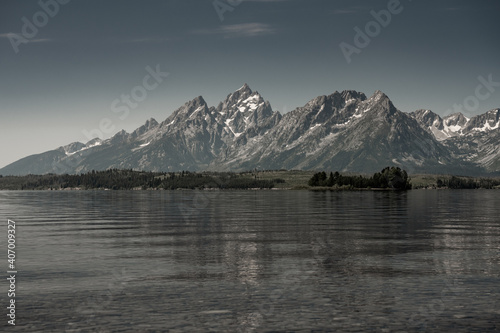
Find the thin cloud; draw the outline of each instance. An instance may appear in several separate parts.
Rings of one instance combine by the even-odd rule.
[[[354,10],[342,9],[338,9],[340,10],[335,10],[334,9],[333,14],[341,15],[348,14],[352,14],[357,12]]]
[[[245,24],[226,25],[219,28],[214,29],[210,29],[196,30],[192,32],[196,34],[211,35],[222,35],[226,38],[251,37],[273,34],[276,31],[270,25],[261,23],[243,23]]]
[[[120,41],[120,43],[160,43],[172,40],[169,38],[161,38],[149,37],[145,37],[143,38],[136,38],[128,39]]]
[[[10,38],[8,37],[13,34],[15,35],[19,35],[17,36],[23,37],[21,33],[1,33],[0,36],[0,38]]]
[[[31,43],[35,43],[50,42],[53,40],[51,39],[29,39],[28,41]]]
[[[25,39],[30,43],[34,43],[51,42],[52,40],[53,39],[44,38],[41,38],[37,39]],[[1,33],[0,36],[0,38],[8,38],[13,34],[18,36],[22,38],[24,38],[22,34],[20,33]]]
[[[352,7],[342,8],[336,9],[331,12],[335,15],[343,15],[354,14],[356,13],[369,11],[369,10],[373,8],[366,6],[350,6]]]

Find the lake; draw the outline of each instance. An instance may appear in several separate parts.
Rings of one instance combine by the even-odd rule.
[[[0,208],[3,224],[0,245],[4,254],[4,275],[7,267],[7,218],[16,221],[16,327],[24,332],[267,332],[357,332],[361,331],[386,332],[480,332],[500,330],[500,190],[415,190],[406,192],[261,191],[0,191]],[[7,327],[8,283],[5,279],[0,300],[4,310],[2,328]]]

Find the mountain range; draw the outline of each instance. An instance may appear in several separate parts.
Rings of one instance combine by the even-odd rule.
[[[186,103],[160,123],[151,118],[130,134],[122,130],[109,139],[103,140],[96,138],[86,143],[76,142],[39,154],[28,156],[0,169],[1,175],[16,175],[58,173],[77,173],[114,168],[153,171],[207,170],[224,171],[238,171],[256,169],[332,170],[370,173],[391,165],[402,167],[412,173],[445,173],[469,175],[492,174],[500,171],[500,109],[495,109],[469,119],[459,112],[443,118],[430,110],[419,110],[409,113],[398,110],[384,93],[377,91],[370,97],[360,92],[348,90],[314,98],[305,105],[283,115],[272,109],[271,104],[246,84],[215,106],[208,106],[201,95]]]

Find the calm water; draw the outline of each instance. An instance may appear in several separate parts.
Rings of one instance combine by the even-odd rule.
[[[500,331],[500,191],[415,191],[405,193],[375,192],[330,193],[299,191],[187,191],[135,192],[117,191],[61,192],[0,192],[0,215],[3,220],[0,246],[4,255],[4,275],[7,267],[6,244],[6,219],[13,219],[17,225],[17,331],[30,332],[207,332],[286,332],[290,331],[391,332]],[[0,301],[7,307],[7,283],[4,279]],[[5,330],[7,320],[4,311],[1,326]]]

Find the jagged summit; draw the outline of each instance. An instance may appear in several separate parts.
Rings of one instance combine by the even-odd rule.
[[[389,97],[386,94],[379,90],[376,90],[373,94],[369,99],[378,100],[390,101]]]
[[[329,95],[318,96],[284,115],[272,110],[271,104],[245,83],[241,88],[231,93],[215,107],[208,105],[201,95],[185,103],[159,124],[153,117],[131,133],[120,131],[108,140],[94,139],[85,144],[77,142],[40,154],[29,156],[0,169],[2,175],[14,174],[75,173],[114,168],[159,171],[206,170],[293,169],[353,171],[371,173],[389,165],[397,165],[411,172],[454,173],[468,174],[500,170],[500,108],[469,119],[460,113],[442,117],[429,110],[420,110],[410,113],[403,113],[395,107],[387,95],[377,89],[368,99],[364,93],[353,90],[336,91]]]
[[[201,96],[199,96],[195,98],[187,103],[186,104],[188,108],[195,107],[205,106],[207,105],[203,97]]]
[[[131,136],[134,138],[138,137],[151,130],[159,126],[159,123],[153,118],[151,118],[145,122],[145,124],[138,128],[133,132],[132,132]]]
[[[489,111],[484,114],[476,116],[471,118],[467,125],[465,129],[467,131],[474,131],[485,132],[498,129],[500,128],[500,108],[498,109],[493,109]]]
[[[252,93],[252,91],[247,83],[244,83],[244,85],[236,91],[244,92],[247,92]]]
[[[155,120],[157,119],[151,118],[150,119],[146,121],[145,126],[149,128],[155,126],[157,126],[159,123]]]
[[[446,126],[456,126],[461,129],[466,126],[466,125],[470,120],[469,118],[465,117],[462,113],[458,112],[458,113],[451,114],[443,118],[443,121]]]
[[[174,112],[166,121],[162,123],[162,125],[170,119],[173,118],[180,118],[186,120],[186,119],[194,116],[201,111],[201,112],[205,112],[208,110],[208,106],[202,96],[198,96],[192,100],[187,102],[181,107]]]
[[[353,100],[353,99],[362,101],[366,100],[366,96],[364,93],[353,90],[345,90],[341,92],[341,95],[344,100]]]
[[[70,155],[84,148],[86,145],[80,142],[73,142],[73,143],[63,146],[59,147],[58,149],[62,151],[67,155]]]
[[[220,103],[217,108],[218,109],[227,108],[227,106],[233,104],[237,104],[238,102],[248,98],[250,96],[255,95],[253,94],[260,96],[257,92],[254,93],[246,83],[243,86],[234,92],[228,95],[225,100]]]

